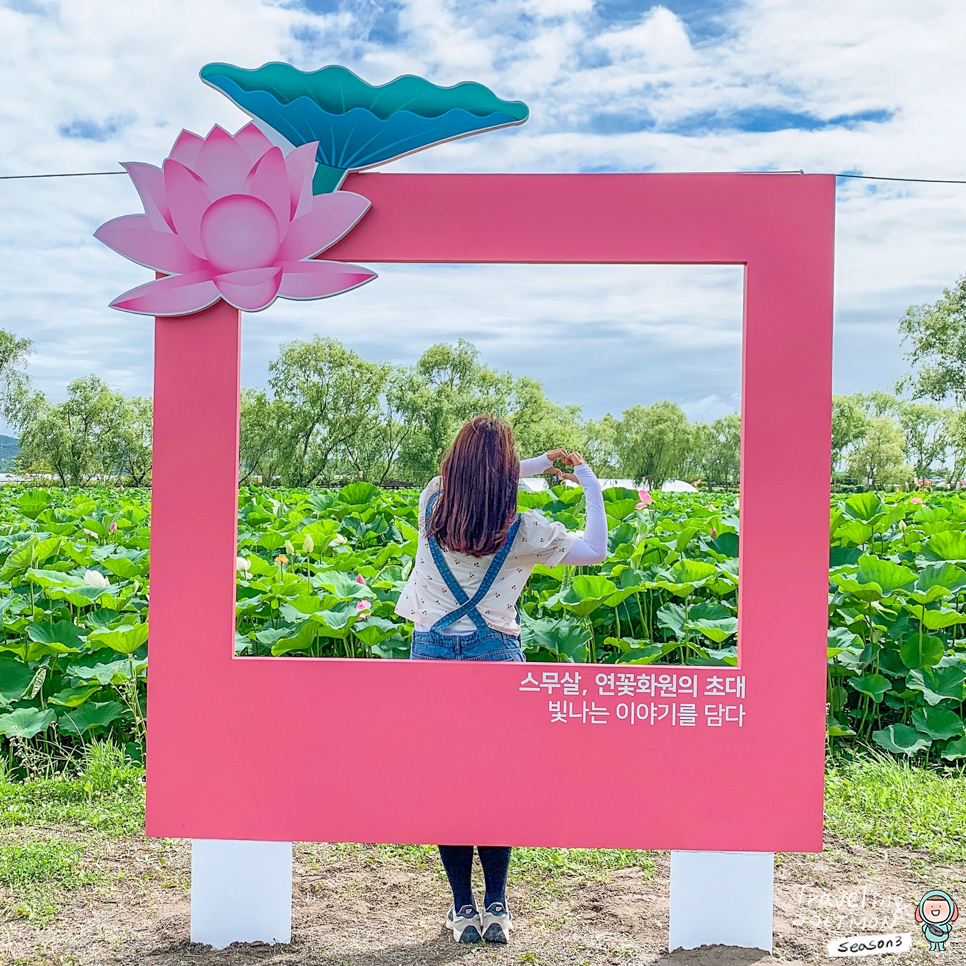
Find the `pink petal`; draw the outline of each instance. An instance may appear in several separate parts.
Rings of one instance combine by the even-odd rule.
[[[182,239],[186,247],[195,255],[204,258],[205,254],[201,238],[201,219],[212,200],[203,183],[191,170],[179,161],[170,158],[164,162],[163,172],[166,194],[175,231]]]
[[[246,152],[227,131],[216,124],[206,138],[199,152],[197,160],[192,169],[195,173],[201,177],[211,190],[212,200],[231,194],[243,192],[245,182],[252,165]]]
[[[293,219],[311,211],[313,201],[312,184],[316,163],[316,157],[318,142],[311,142],[300,146],[285,156],[285,162],[291,194],[291,218]]]
[[[334,244],[355,226],[371,205],[369,200],[358,194],[346,191],[337,191],[315,196],[311,211],[293,221],[279,251],[279,261],[292,261],[314,256]]]
[[[251,122],[234,135],[235,143],[242,147],[249,159],[250,164],[253,164],[271,148],[272,144],[255,123]]]
[[[149,164],[137,162],[122,163],[135,185],[152,225],[159,230],[172,230],[172,226],[164,185],[164,177],[161,169]]]
[[[208,307],[218,300],[220,293],[206,271],[186,275],[174,275],[148,282],[125,293],[111,303],[111,307],[133,313],[154,316],[179,316],[192,314]]]
[[[114,219],[101,226],[94,234],[103,243],[138,264],[169,274],[182,274],[204,270],[206,264],[188,251],[180,237],[167,229],[159,230],[154,227],[148,215],[130,215]]]
[[[285,162],[281,150],[277,147],[271,147],[253,167],[247,179],[247,188],[248,194],[261,200],[271,208],[278,222],[280,239],[285,237],[291,218],[291,202]]]
[[[302,262],[289,262],[282,266],[283,274],[278,292],[280,296],[291,299],[302,300],[328,297],[353,289],[377,277],[375,273],[361,266],[333,261],[317,260]]]
[[[169,157],[180,162],[189,168],[193,168],[205,139],[184,129],[177,139],[170,153]]]
[[[213,280],[218,290],[228,303],[244,311],[258,311],[268,306],[278,294],[282,271],[279,267],[251,269],[219,275]]]

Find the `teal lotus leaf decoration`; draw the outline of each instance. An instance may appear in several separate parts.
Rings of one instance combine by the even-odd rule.
[[[523,102],[502,100],[486,87],[474,82],[465,82],[443,88],[415,75],[404,75],[384,85],[371,85],[346,68],[334,64],[309,73],[277,61],[253,70],[220,63],[204,65],[200,73],[202,81],[227,95],[245,112],[269,125],[296,146],[318,141],[317,162],[312,190],[317,194],[336,190],[348,172],[367,169],[445,141],[522,123],[528,119],[529,110]]]

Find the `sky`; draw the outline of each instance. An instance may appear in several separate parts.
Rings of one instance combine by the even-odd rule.
[[[799,170],[926,178],[966,178],[965,5],[956,0],[758,0],[271,0],[0,0],[0,82],[6,95],[0,118],[0,175],[113,170],[121,160],[161,163],[182,127],[203,134],[216,122],[235,132],[248,118],[224,96],[199,82],[198,70],[212,60],[253,67],[278,59],[307,70],[342,63],[373,84],[414,72],[444,86],[471,79],[531,108],[527,124],[442,145],[393,163],[383,170],[484,172],[699,171]],[[666,397],[679,402],[691,418],[711,419],[739,408],[741,270],[730,266],[386,266],[376,281],[348,295],[315,303],[279,302],[244,321],[243,383],[261,386],[281,342],[332,335],[370,359],[410,365],[431,343],[468,337],[495,368],[539,377],[553,400],[581,405],[589,418]],[[111,299],[151,276],[92,239],[102,222],[142,209],[125,176],[0,181],[0,326],[33,340],[30,375],[50,399],[64,399],[69,380],[95,372],[124,394],[151,394],[152,322],[109,309]],[[934,300],[966,270],[966,186],[840,179],[837,194],[834,390],[843,393],[886,388],[906,370],[896,322],[910,304]]]

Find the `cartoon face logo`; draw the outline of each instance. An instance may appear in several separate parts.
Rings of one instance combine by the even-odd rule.
[[[921,925],[922,932],[929,945],[930,951],[945,951],[952,929],[952,923],[958,919],[958,908],[950,895],[942,890],[931,890],[920,899],[916,911],[916,919]]]

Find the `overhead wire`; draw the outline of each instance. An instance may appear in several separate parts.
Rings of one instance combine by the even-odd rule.
[[[96,172],[49,173],[21,175],[0,175],[0,180],[18,180],[52,178],[73,177],[103,176],[110,175],[122,175],[128,173],[125,171],[98,171]]]
[[[834,173],[835,178],[896,182],[950,184],[966,184],[966,179],[946,179],[888,176],[877,176],[848,173]],[[0,180],[22,180],[56,178],[125,175],[127,171],[114,171],[70,172],[7,175],[0,175]],[[748,173],[778,174],[793,173],[805,174],[804,170],[790,170],[788,171],[765,171]]]

